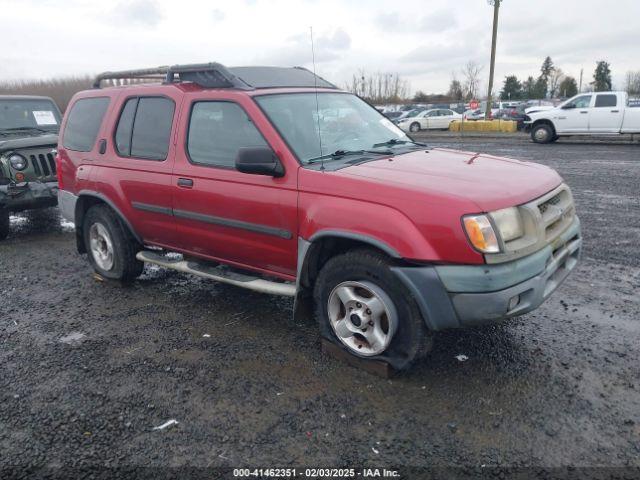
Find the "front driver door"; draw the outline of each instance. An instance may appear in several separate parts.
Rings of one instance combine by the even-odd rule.
[[[571,132],[578,133],[588,133],[591,109],[592,95],[588,94],[586,95],[581,95],[575,98],[569,103],[563,106],[560,110],[556,123],[556,129],[558,133],[567,133]]]
[[[240,147],[269,146],[259,128],[268,128],[267,122],[252,101],[229,92],[210,100],[194,93],[185,102],[181,117],[183,139],[179,138],[173,177],[173,211],[181,250],[220,261],[290,279],[295,278],[297,258],[297,169],[287,168],[282,178],[242,173],[235,169],[235,160]]]

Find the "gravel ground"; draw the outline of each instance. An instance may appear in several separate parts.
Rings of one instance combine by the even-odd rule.
[[[503,325],[484,329],[438,333],[430,357],[407,373],[390,380],[378,379],[322,354],[314,322],[293,323],[290,301],[210,282],[174,272],[149,267],[133,287],[120,287],[95,279],[86,260],[75,252],[73,227],[61,221],[55,209],[12,218],[13,234],[0,245],[0,464],[0,477],[16,476],[40,465],[49,468],[140,466],[159,467],[155,472],[177,472],[179,467],[389,466],[400,467],[459,467],[471,473],[490,467],[640,467],[640,301],[640,256],[637,245],[640,234],[640,146],[565,142],[544,146],[529,143],[525,137],[485,139],[439,135],[422,137],[432,144],[538,161],[558,169],[573,189],[585,234],[584,258],[574,275],[537,311]],[[157,429],[173,419],[178,423]],[[403,478],[419,478],[409,472]]]

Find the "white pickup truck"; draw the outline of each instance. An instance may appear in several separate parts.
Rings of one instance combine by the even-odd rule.
[[[537,143],[548,143],[556,141],[560,136],[579,135],[612,135],[640,133],[640,107],[629,107],[628,97],[625,92],[595,92],[580,94],[573,97],[554,108],[528,114],[525,119],[525,125],[530,128],[532,140]]]

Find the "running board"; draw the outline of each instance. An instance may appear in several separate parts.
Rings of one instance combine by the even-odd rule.
[[[187,261],[181,258],[172,259],[156,253],[148,251],[139,251],[136,256],[137,260],[182,272],[193,274],[202,277],[262,293],[293,297],[296,295],[296,286],[291,283],[270,281],[261,278],[230,271],[224,266],[210,266],[191,261]]]

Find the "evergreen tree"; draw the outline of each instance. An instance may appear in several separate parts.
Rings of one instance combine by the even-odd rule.
[[[568,76],[563,79],[559,86],[559,95],[562,97],[569,98],[577,95],[578,91],[578,87],[575,78]]]
[[[612,91],[612,80],[611,75],[610,64],[604,60],[598,62],[594,74],[594,80],[592,83],[595,91]]]
[[[506,77],[505,78],[503,88],[501,94],[501,99],[505,100],[509,99],[514,100],[522,98],[522,85],[515,75],[511,75]]]

